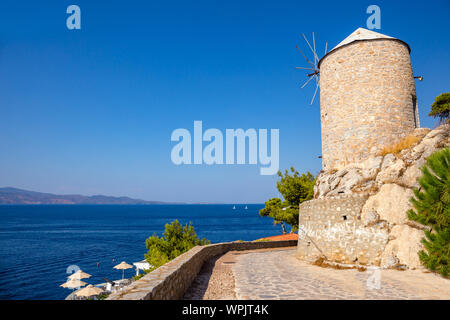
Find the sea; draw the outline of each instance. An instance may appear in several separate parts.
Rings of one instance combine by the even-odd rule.
[[[122,278],[122,271],[112,267],[124,261],[130,264],[143,260],[146,252],[145,240],[154,234],[162,236],[165,224],[177,219],[183,224],[192,222],[198,237],[208,239],[213,243],[241,240],[248,241],[274,235],[281,234],[281,227],[273,225],[273,219],[259,216],[259,210],[265,205],[259,204],[235,205],[222,204],[182,205],[156,205],[0,205],[0,300],[62,300],[73,291],[60,287],[71,273],[79,268],[92,276],[82,280],[90,284],[97,284],[105,282],[103,278],[117,280]],[[136,268],[125,270],[124,277],[129,278],[136,274]]]

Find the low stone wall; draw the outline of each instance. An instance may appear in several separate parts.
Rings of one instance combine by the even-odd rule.
[[[314,261],[323,255],[328,260],[342,263],[363,264],[368,264],[379,265],[381,255],[388,240],[388,234],[386,230],[377,226],[365,227],[361,219],[361,211],[368,197],[364,195],[359,196],[350,196],[332,197],[324,199],[316,199],[304,202],[300,205],[299,212],[299,238],[297,250],[297,254],[298,258],[309,261]]]
[[[204,262],[211,258],[225,253],[229,251],[236,251],[260,249],[286,247],[297,245],[297,240],[289,240],[287,241],[268,241],[246,242],[234,242],[213,244],[205,246],[197,246],[131,284],[122,291],[117,293],[112,294],[106,299],[111,300],[166,300],[181,299],[199,272]]]

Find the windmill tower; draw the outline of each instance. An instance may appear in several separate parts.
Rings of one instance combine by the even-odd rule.
[[[339,169],[351,163],[360,163],[370,156],[375,154],[387,145],[393,143],[419,127],[419,121],[415,86],[410,57],[410,48],[408,44],[400,40],[369,30],[359,28],[321,58],[317,64],[317,77],[320,72],[320,102],[322,145],[322,166],[324,170]]]

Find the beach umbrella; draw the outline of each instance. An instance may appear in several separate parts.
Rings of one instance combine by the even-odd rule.
[[[86,285],[87,283],[80,280],[77,280],[71,279],[61,285],[60,286],[64,288],[68,288],[72,289],[81,287]]]
[[[104,290],[99,288],[91,285],[88,285],[88,286],[79,290],[74,293],[76,296],[83,297],[89,297],[94,295],[98,295],[102,293],[103,291]]]
[[[78,270],[78,271],[69,276],[68,278],[72,280],[78,280],[86,278],[90,278],[91,276],[91,275],[86,273],[81,270]]]
[[[122,270],[123,271],[122,278],[123,280],[124,276],[124,271],[126,269],[134,268],[132,266],[128,264],[124,261],[121,262],[121,263],[113,267],[114,268],[120,270]]]

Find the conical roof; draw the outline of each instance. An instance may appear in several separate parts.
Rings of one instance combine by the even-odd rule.
[[[331,50],[333,50],[357,40],[363,40],[384,39],[396,39],[394,38],[386,35],[360,27],[361,28],[358,28],[342,41],[335,47]]]
[[[389,36],[370,30],[363,28],[359,27],[361,28],[358,28],[354,31],[336,46],[325,55],[319,62],[319,68],[321,62],[327,55],[336,50],[344,46],[356,41],[372,40],[379,39],[390,39],[399,41],[403,43],[407,46],[408,50],[411,51],[409,45],[403,41],[393,37]]]

